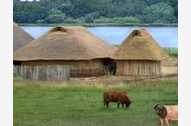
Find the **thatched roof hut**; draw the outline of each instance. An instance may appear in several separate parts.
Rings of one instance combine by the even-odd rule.
[[[33,38],[26,32],[16,24],[14,22],[13,27],[13,51],[15,51],[20,48],[24,46],[29,43],[29,42],[33,40]]]
[[[116,60],[117,64],[117,75],[121,75],[138,76],[151,76],[160,75],[161,68],[161,60],[162,60],[168,57],[168,56],[160,47],[157,43],[148,32],[144,29],[133,30],[132,32],[123,42],[116,52],[115,53],[113,57]]]
[[[110,58],[113,53],[114,49],[114,48],[102,40],[95,36],[89,32],[83,27],[55,27],[39,38],[33,41],[24,47],[16,51],[14,55],[14,63],[18,64],[33,65],[66,65],[70,67],[71,72],[71,76],[93,76],[100,75],[104,74],[104,71],[103,60],[106,59]]]
[[[115,59],[125,60],[129,59],[127,60],[142,60],[140,59],[147,60],[160,60],[165,59],[169,57],[167,53],[163,50],[153,38],[150,34],[146,29],[140,29],[132,31],[128,37],[124,40],[118,49],[115,53],[114,56]]]
[[[102,58],[107,58],[111,56],[112,50],[113,47],[109,45],[105,42],[92,34],[82,27],[57,27],[52,29],[44,35],[37,39],[33,41],[24,48],[21,49],[16,52],[14,56],[14,60],[18,61],[24,61],[43,60],[88,60]]]

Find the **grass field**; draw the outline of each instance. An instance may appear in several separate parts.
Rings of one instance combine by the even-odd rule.
[[[93,85],[85,86],[84,84],[72,83],[41,82],[18,80],[14,82],[14,126],[155,126],[159,125],[159,121],[158,116],[154,113],[153,106],[158,103],[167,104],[177,104],[178,100],[177,85],[177,80],[168,80],[136,82],[125,84],[117,84],[112,86],[97,85]],[[102,99],[102,95],[103,91],[109,89],[124,90],[128,91],[128,93],[133,102],[129,109],[123,108],[117,109],[116,104],[113,103],[109,109],[106,109],[103,105]],[[178,126],[177,121],[170,126]]]

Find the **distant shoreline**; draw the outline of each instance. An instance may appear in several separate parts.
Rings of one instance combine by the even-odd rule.
[[[78,26],[93,27],[97,27],[101,26],[99,27],[104,26],[102,27],[107,26],[122,27],[128,26],[132,27],[130,26],[145,27],[178,27],[178,24],[128,24],[130,23],[125,24],[121,24],[107,23],[98,23],[100,24],[91,23],[75,24],[65,24],[67,23],[63,24],[37,24],[21,23],[17,23],[21,26],[51,26],[49,27],[53,26],[51,27],[60,26]]]

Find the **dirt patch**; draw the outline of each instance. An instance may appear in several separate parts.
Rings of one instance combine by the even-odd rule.
[[[174,75],[178,75],[178,61],[177,57],[170,57],[169,59],[162,62],[162,75],[165,76]]]
[[[178,58],[173,56],[172,56],[171,57],[163,61],[162,62],[162,66],[178,66]]]
[[[170,75],[178,75],[178,67],[176,66],[163,66],[162,69],[162,74],[163,76]]]
[[[103,85],[101,84],[106,85],[113,85],[123,83],[129,83],[135,81],[143,81],[152,80],[150,81],[155,80],[153,81],[158,80],[177,80],[177,77],[179,77],[175,74],[170,74],[172,75],[167,75],[153,78],[149,78],[145,79],[146,78],[140,78],[121,76],[106,76],[96,77],[80,78],[71,78],[71,81],[76,82],[78,82],[87,84],[91,85],[94,84],[98,85],[97,84]]]

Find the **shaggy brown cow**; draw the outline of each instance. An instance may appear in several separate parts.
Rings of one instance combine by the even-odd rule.
[[[126,108],[127,106],[128,108],[131,103],[131,101],[128,97],[126,92],[114,91],[106,91],[108,92],[104,92],[103,96],[104,102],[104,107],[105,105],[108,109],[109,106],[109,103],[112,102],[116,102],[117,104],[118,109],[120,105],[121,104],[123,108],[125,104]]]
[[[162,105],[158,104],[154,106],[154,109],[158,115],[159,115],[160,119],[161,126],[163,126],[164,122],[167,126],[169,126],[169,121],[174,121],[178,120],[178,106],[176,105]]]

